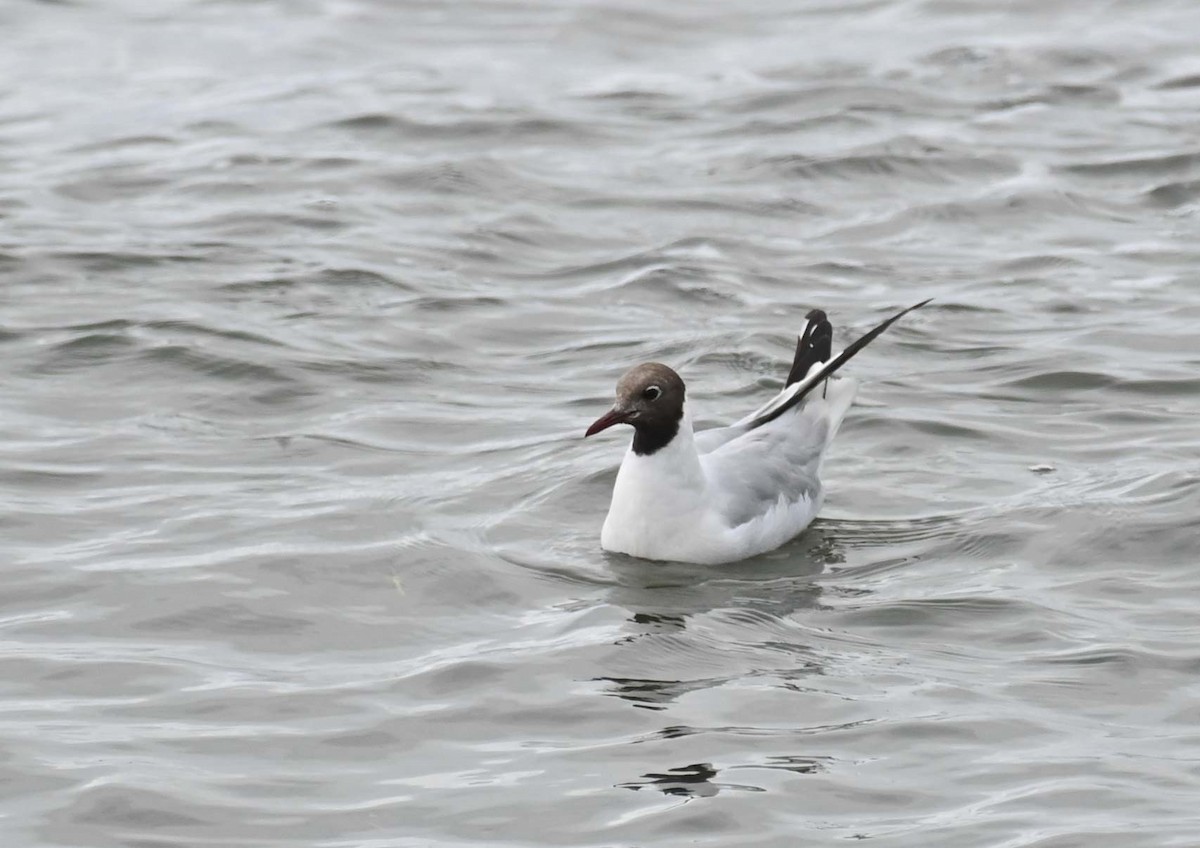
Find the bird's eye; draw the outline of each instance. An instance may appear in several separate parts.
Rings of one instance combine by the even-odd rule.
[[[643,391],[642,396],[646,399],[652,401],[657,399],[662,395],[662,391],[657,385],[651,385]]]

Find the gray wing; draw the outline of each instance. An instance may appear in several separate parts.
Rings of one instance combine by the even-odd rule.
[[[821,459],[837,421],[824,414],[825,403],[810,403],[793,409],[766,425],[736,433],[700,458],[718,502],[720,511],[731,526],[737,526],[764,515],[782,501],[790,505],[804,498],[814,502],[819,495],[821,486],[819,478]],[[735,430],[737,425],[722,430]]]

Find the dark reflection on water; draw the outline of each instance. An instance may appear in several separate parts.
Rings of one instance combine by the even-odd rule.
[[[612,686],[611,694],[632,702],[635,707],[654,710],[663,710],[665,706],[688,692],[714,685],[720,682],[715,680],[682,681],[674,680],[644,680],[601,677],[596,679]]]
[[[645,780],[623,784],[622,788],[636,790],[649,787],[654,788],[667,795],[689,797],[713,797],[723,790],[738,790],[760,792],[765,790],[754,786],[712,782],[719,772],[709,764],[701,763],[669,769],[663,774],[650,773],[642,776]]]
[[[821,845],[868,838],[894,847],[1192,845],[1196,838],[1195,644],[1198,368],[1199,7],[1160,0],[1104,4],[910,2],[570,3],[120,1],[7,5],[0,63],[0,364],[7,398],[0,421],[0,639],[0,809],[7,844],[126,846]],[[721,569],[646,563],[601,553],[597,541],[623,439],[581,439],[627,365],[652,358],[678,366],[705,425],[737,418],[779,386],[802,314],[826,308],[843,344],[899,306],[935,298],[854,362],[863,388],[824,471],[830,495],[819,522],[780,551]]]

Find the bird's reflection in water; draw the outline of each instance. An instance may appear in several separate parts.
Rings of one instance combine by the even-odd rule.
[[[713,797],[723,790],[762,792],[764,788],[750,784],[714,780],[722,770],[709,763],[697,763],[681,767],[669,768],[660,774],[654,772],[643,774],[640,779],[619,784],[620,788],[639,790],[646,788],[656,789],[668,795],[689,797]],[[826,758],[820,757],[786,756],[771,756],[764,763],[729,766],[725,771],[756,769],[785,770],[800,774],[812,774],[823,770]]]
[[[631,702],[636,707],[652,710],[665,710],[667,705],[688,692],[710,688],[721,684],[726,679],[720,678],[705,678],[685,681],[612,677],[602,677],[597,679],[611,685],[610,694]]]
[[[611,685],[606,694],[623,698],[639,708],[661,710],[687,692],[715,687],[747,672],[744,666],[731,662],[726,647],[736,648],[742,658],[758,649],[774,656],[791,653],[795,663],[794,674],[806,674],[820,670],[807,646],[785,640],[791,632],[785,620],[800,610],[819,608],[823,587],[813,579],[841,557],[835,539],[818,526],[781,551],[739,563],[717,566],[649,562],[614,555],[609,564],[619,583],[610,590],[608,602],[629,612],[626,631],[614,644],[623,650],[613,663],[631,673],[606,675],[595,678]],[[703,635],[688,633],[689,623],[702,618],[709,626]],[[738,642],[735,646],[720,644],[725,637]]]
[[[619,584],[609,589],[608,602],[629,612],[623,636],[617,639],[605,665],[620,671],[595,678],[605,684],[604,694],[643,709],[668,713],[673,703],[689,693],[719,687],[731,681],[758,678],[787,689],[803,689],[803,680],[823,672],[820,654],[808,644],[809,629],[796,623],[796,613],[822,608],[823,587],[815,578],[843,559],[836,539],[819,525],[780,551],[744,562],[720,566],[657,563],[613,556],[609,565]],[[715,780],[720,769],[710,763],[695,763],[646,773],[620,787],[636,790],[652,788],[672,796],[710,797],[724,790],[764,791],[760,786]],[[820,770],[819,757],[774,754],[762,760],[726,766],[723,770],[782,769],[805,775]],[[749,728],[697,728],[671,724],[643,741],[670,739],[715,731],[746,732]]]
[[[653,788],[671,796],[698,797],[713,797],[723,790],[736,790],[761,792],[766,790],[752,785],[717,782],[712,779],[718,775],[718,770],[708,763],[698,763],[680,767],[667,769],[665,773],[649,773],[642,775],[641,779],[620,784],[620,788],[625,788],[637,791],[644,788]]]

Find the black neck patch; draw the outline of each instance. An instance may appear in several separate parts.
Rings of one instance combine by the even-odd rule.
[[[683,416],[686,391],[683,381],[674,370],[660,363],[649,362],[638,365],[631,369],[618,381],[615,407],[635,430],[632,448],[635,454],[643,456],[654,454],[670,443],[678,432]]]
[[[682,416],[682,410],[680,416],[672,420],[666,421],[661,419],[652,421],[632,422],[635,430],[632,446],[633,452],[640,456],[652,455],[666,446],[678,433],[680,420]]]

